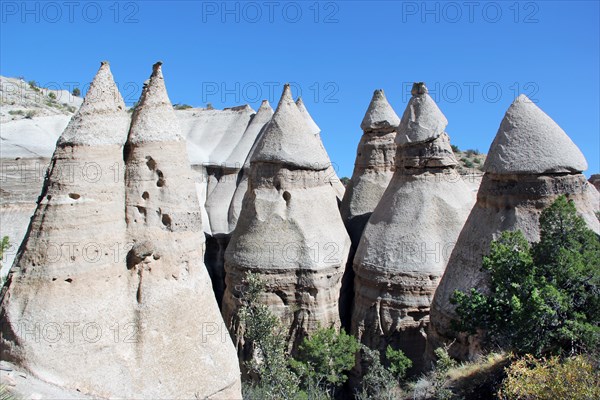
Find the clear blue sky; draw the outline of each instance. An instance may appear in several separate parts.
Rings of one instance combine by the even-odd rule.
[[[339,167],[339,176],[351,176],[358,141],[362,133],[359,126],[374,89],[382,87],[395,110],[401,116],[409,97],[410,81],[425,81],[449,121],[448,130],[454,145],[487,151],[505,111],[518,93],[526,93],[569,134],[586,156],[590,167],[586,175],[600,172],[600,54],[599,1],[475,2],[369,1],[252,1],[248,2],[198,1],[75,1],[27,2],[2,0],[0,75],[21,76],[44,85],[70,86],[69,82],[89,83],[102,60],[109,60],[114,74],[129,105],[135,102],[154,61],[161,60],[172,102],[203,106],[209,102],[219,109],[247,102],[256,110],[263,97],[276,104],[284,82],[294,82],[295,93],[301,90],[307,107],[322,130],[323,140],[333,162]]]

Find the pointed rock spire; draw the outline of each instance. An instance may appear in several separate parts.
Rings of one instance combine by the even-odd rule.
[[[319,138],[313,134],[304,117],[293,100],[290,85],[286,84],[277,108],[252,157],[251,162],[265,162],[285,164],[301,168],[320,169],[326,169],[331,163]]]
[[[435,102],[428,94],[428,90],[423,82],[413,83],[413,88],[411,91],[412,96],[404,113],[397,131],[398,133],[396,138],[397,144],[401,145],[409,143],[422,142],[429,141],[440,136],[447,126],[448,121]]]
[[[202,228],[202,218],[192,170],[187,155],[186,147],[164,84],[160,63],[156,63],[150,81],[142,93],[139,105],[134,114],[127,144],[125,205],[128,243],[134,244],[126,257],[127,268],[123,270],[135,293],[132,299],[136,312],[136,329],[138,333],[135,354],[138,369],[136,387],[142,387],[136,397],[168,397],[175,393],[181,397],[211,398],[216,393],[225,398],[240,398],[240,379],[237,358],[232,344],[226,335],[203,335],[203,328],[207,323],[222,328],[223,321],[211,287],[211,280],[203,261],[205,237]],[[159,356],[155,353],[162,347],[176,349]],[[220,371],[218,379],[210,374],[211,369]],[[158,387],[151,382],[163,381]]]
[[[159,61],[153,65],[153,71],[148,82],[144,86],[138,105],[134,111],[132,118],[132,122],[128,140],[131,143],[154,141],[175,140],[184,140],[179,127],[179,123],[172,106],[167,93],[162,72],[162,62]]]
[[[383,130],[387,129],[391,131],[395,129],[401,121],[389,103],[382,88],[375,90],[371,101],[361,124],[361,129],[365,132],[376,130]]]
[[[128,121],[128,116],[125,111],[126,107],[122,97],[114,81],[108,61],[103,61],[96,75],[93,80],[81,106],[68,125],[58,140],[58,145],[75,144],[85,145],[116,144],[122,145],[125,141],[122,129],[115,128]]]
[[[504,117],[494,140],[490,148],[484,167],[485,172],[500,174],[524,174],[531,173],[535,174],[548,173],[580,172],[586,170],[588,166],[584,156],[580,150],[560,127],[531,100],[522,94],[511,104]]]
[[[123,145],[129,125],[129,118],[110,72],[108,64],[103,62],[79,111],[73,118],[57,143],[35,211],[2,293],[0,312],[0,346],[3,360],[12,360],[19,366],[50,384],[79,389],[95,397],[138,397],[123,390],[134,386],[130,375],[135,373],[134,361],[122,354],[132,354],[134,345],[116,341],[101,333],[93,340],[82,340],[81,331],[72,324],[70,341],[59,334],[56,340],[42,340],[34,332],[40,327],[65,327],[75,321],[91,321],[98,331],[107,332],[108,327],[123,324],[134,319],[135,296],[124,274],[126,268],[120,257],[115,256],[126,242],[123,173]],[[102,378],[97,373],[99,364],[103,366]],[[56,355],[60,355],[61,362],[56,362]]]
[[[309,127],[311,132],[315,134],[316,135],[320,133],[321,131],[320,127],[317,125],[311,116],[306,108],[306,107],[301,96],[299,96],[296,101],[296,104],[301,113],[305,119],[307,124]]]
[[[470,211],[473,201],[470,191],[455,169],[456,161],[452,153],[448,136],[443,129],[447,122],[433,101],[427,94],[424,85],[416,84],[413,96],[408,105],[397,133],[413,139],[409,142],[396,141],[397,149],[394,174],[366,224],[359,242],[353,262],[355,277],[355,296],[351,331],[361,342],[372,348],[383,350],[389,345],[398,346],[413,362],[413,371],[421,371],[425,366],[422,359],[426,343],[421,331],[429,322],[429,310],[431,299],[449,260],[439,252],[440,257],[423,257],[425,249],[435,249],[455,242]],[[377,191],[371,190],[363,196],[373,195]],[[407,121],[415,122],[412,127]]]
[[[491,242],[503,231],[522,231],[529,242],[537,242],[539,238],[539,218],[542,211],[553,203],[558,196],[565,195],[576,205],[579,214],[594,232],[600,232],[600,224],[595,216],[600,204],[598,194],[590,188],[580,171],[586,168],[586,162],[578,149],[559,126],[525,96],[521,95],[508,109],[490,149],[484,166],[485,172],[477,194],[477,200],[457,240],[449,259],[447,267],[433,298],[431,309],[431,324],[427,334],[427,358],[433,361],[435,349],[447,343],[453,343],[449,350],[451,356],[462,360],[471,359],[478,354],[485,339],[485,335],[457,335],[452,323],[457,317],[456,308],[449,299],[456,290],[467,292],[473,287],[483,292],[489,290],[489,274],[481,268],[483,256],[489,251]]]
[[[290,87],[286,85],[276,111],[262,134],[251,160],[243,206],[225,253],[226,284],[222,305],[222,313],[243,359],[248,359],[248,352],[241,351],[245,340],[238,334],[244,323],[236,315],[240,307],[239,290],[245,286],[245,275],[249,272],[257,274],[267,284],[260,299],[282,322],[285,327],[292,352],[296,351],[302,340],[320,326],[339,326],[339,312],[338,303],[343,267],[346,261],[350,242],[339,214],[336,196],[331,186],[331,173],[329,159],[318,135],[312,133],[291,96]],[[334,258],[309,257],[314,245],[321,248],[324,244],[336,249]],[[272,258],[266,244],[276,244]],[[292,246],[295,255],[290,256]]]

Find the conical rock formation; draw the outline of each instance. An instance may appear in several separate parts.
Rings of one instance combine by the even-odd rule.
[[[418,92],[411,98],[397,132],[396,170],[390,183],[366,225],[354,259],[355,283],[355,298],[352,322],[352,331],[362,343],[384,352],[388,345],[403,350],[413,361],[415,371],[424,368],[425,329],[429,322],[429,307],[438,283],[444,271],[451,250],[473,204],[471,193],[455,168],[456,164],[445,129],[446,119],[426,92],[421,88],[422,93]],[[423,135],[423,125],[410,123],[414,114],[429,125],[442,130],[437,136]]]
[[[395,143],[396,129],[400,120],[388,102],[382,89],[376,90],[362,122],[361,127],[364,131],[358,146],[354,171],[345,193],[340,210],[349,233],[354,247],[358,246],[359,241],[366,222],[375,208],[393,176],[396,147]]]
[[[522,94],[509,108],[501,124],[496,137],[490,148],[484,168],[485,173],[477,195],[477,201],[466,222],[452,253],[445,273],[435,294],[431,309],[431,322],[427,340],[427,356],[432,359],[434,349],[454,341],[449,351],[452,356],[463,360],[472,358],[479,353],[482,344],[480,336],[457,335],[451,327],[451,321],[456,318],[455,307],[448,301],[455,290],[467,291],[474,287],[483,292],[488,289],[488,276],[481,268],[483,256],[489,253],[489,245],[502,231],[520,229],[529,241],[539,241],[539,214],[560,195],[567,195],[575,204],[580,214],[594,231],[600,232],[600,226],[594,213],[599,209],[600,200],[597,192],[593,190],[579,171],[587,165],[581,153],[555,122]]]
[[[354,283],[353,259],[365,226],[368,220],[381,198],[394,174],[396,146],[395,142],[396,130],[400,120],[388,102],[383,91],[378,88],[374,93],[365,115],[361,124],[363,134],[358,145],[353,175],[348,184],[341,203],[340,212],[345,225],[351,239],[352,245],[343,281],[341,298],[342,322],[346,328],[350,330],[352,307],[354,295],[353,281]]]
[[[186,154],[186,145],[166,91],[160,63],[156,63],[149,83],[145,86],[137,108],[134,113],[127,143],[126,162],[126,204],[127,234],[132,247],[127,256],[127,268],[123,273],[135,289],[132,296],[134,303],[137,343],[133,353],[137,374],[132,392],[142,397],[167,398],[241,398],[239,367],[231,340],[228,336],[211,289],[210,279],[203,263],[204,235],[202,229],[201,212],[197,201],[192,172]]]
[[[252,155],[248,188],[237,225],[225,254],[226,288],[223,304],[223,316],[238,346],[241,358],[250,356],[243,352],[242,328],[236,315],[240,306],[239,291],[247,272],[255,272],[268,286],[262,300],[282,322],[289,332],[289,343],[293,348],[305,336],[319,327],[339,326],[338,299],[341,279],[350,242],[338,212],[335,194],[326,178],[326,170],[329,160],[320,140],[310,130],[292,98],[287,84],[277,109]]]
[[[3,290],[0,314],[0,358],[14,363],[42,380],[62,387],[100,396],[129,395],[134,378],[135,304],[135,291],[131,290],[124,262],[125,234],[123,145],[126,139],[129,120],[123,100],[114,82],[108,63],[103,62],[81,107],[58,140],[36,210]],[[102,374],[98,374],[98,367],[102,365]]]

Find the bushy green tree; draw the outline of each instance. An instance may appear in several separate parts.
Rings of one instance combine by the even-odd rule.
[[[451,298],[452,303],[457,305],[459,321],[455,321],[455,329],[472,333],[479,328],[484,329],[492,343],[519,353],[530,353],[538,356],[547,353],[599,352],[600,339],[600,238],[586,227],[584,220],[577,214],[574,204],[561,196],[540,215],[540,242],[530,245],[521,231],[503,232],[499,238],[491,243],[490,254],[483,259],[483,269],[489,273],[490,291],[486,294],[473,287],[469,293],[456,291]]]
[[[81,90],[79,88],[75,87],[72,91],[72,95],[78,97],[81,95]]]
[[[299,347],[298,355],[290,361],[290,365],[301,376],[303,381],[309,383],[310,386],[320,386],[332,397],[340,386],[347,381],[349,371],[355,364],[355,357],[360,347],[358,341],[352,336],[346,334],[344,330],[339,331],[331,326],[330,328],[321,328],[303,340]],[[310,387],[305,388],[310,391]]]

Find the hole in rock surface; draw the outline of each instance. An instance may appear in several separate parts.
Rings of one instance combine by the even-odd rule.
[[[291,199],[291,194],[289,192],[285,191],[283,194],[283,198],[288,204]]]
[[[79,194],[73,193],[69,193],[69,197],[72,199],[76,200],[80,198],[81,196]]]
[[[149,198],[149,194],[148,192],[144,192],[142,195],[142,197],[144,200],[148,200]]]

